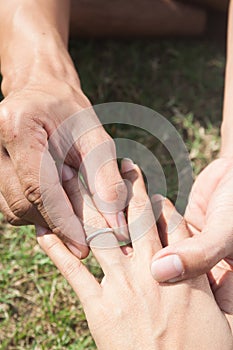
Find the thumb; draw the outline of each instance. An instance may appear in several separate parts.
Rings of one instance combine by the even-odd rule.
[[[212,233],[210,232],[206,233],[202,232],[201,234],[195,235],[192,237],[186,238],[162,249],[155,254],[152,260],[151,271],[154,278],[159,282],[174,282],[195,277],[208,272],[215,265],[222,259],[226,257],[230,252],[230,243],[228,239],[224,240],[224,236],[219,234],[219,232]]]

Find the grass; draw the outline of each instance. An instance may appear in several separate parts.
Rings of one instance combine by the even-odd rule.
[[[125,101],[137,103],[154,109],[168,118],[179,131],[187,145],[195,174],[199,173],[201,169],[215,157],[219,150],[219,128],[221,121],[225,58],[224,46],[220,42],[204,39],[192,40],[138,40],[121,42],[117,41],[72,41],[70,51],[79,70],[84,90],[94,104],[111,101]],[[18,350],[95,349],[95,345],[89,333],[83,310],[71,289],[37,245],[32,227],[11,228],[1,216],[0,227],[0,249],[1,253],[0,272],[0,350]],[[168,156],[150,135],[134,128],[125,130],[112,124],[108,129],[113,137],[129,137],[144,144],[157,155],[160,154],[160,161],[164,168],[168,183],[168,195],[173,198],[176,194],[176,176],[174,176],[174,166],[170,161]],[[101,273],[90,257],[87,262],[92,272],[98,277]]]

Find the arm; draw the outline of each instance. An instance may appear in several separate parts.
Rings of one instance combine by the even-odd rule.
[[[176,280],[180,280],[193,277],[208,272],[219,262],[223,259],[228,258],[232,263],[233,255],[233,234],[232,230],[233,224],[232,210],[233,206],[233,2],[231,1],[229,13],[227,57],[223,119],[221,131],[222,141],[220,157],[208,165],[200,174],[193,185],[185,215],[185,217],[192,231],[194,236],[185,240],[166,247],[156,254],[153,260],[152,271],[155,279],[160,282],[175,278]],[[170,263],[172,259],[166,259],[167,256],[176,257],[180,258],[180,269],[178,270]],[[166,273],[159,268],[167,264]]]
[[[0,42],[1,72],[3,76],[2,89],[4,96],[6,96],[13,91],[22,89],[26,86],[47,78],[70,79],[71,85],[79,83],[78,77],[76,73],[72,62],[67,51],[69,23],[69,8],[70,4],[69,0],[44,0],[34,1],[22,0],[20,1],[14,0],[0,2]]]
[[[225,89],[224,100],[223,119],[221,131],[222,140],[221,153],[222,157],[232,158],[233,154],[233,147],[232,143],[233,137],[233,1],[230,1],[228,23],[228,29],[227,52],[227,57],[225,79]]]
[[[12,0],[7,2],[2,0],[0,4],[0,41],[1,69],[3,77],[2,88],[5,98],[0,105],[0,164],[0,208],[11,223],[17,225],[34,223],[39,224],[45,229],[49,226],[54,232],[70,242],[84,257],[88,252],[81,224],[75,210],[77,204],[75,198],[68,198],[60,181],[62,171],[69,180],[74,174],[62,165],[66,163],[76,170],[82,166],[84,170],[89,191],[98,198],[98,189],[101,189],[101,200],[115,203],[116,211],[111,215],[104,213],[112,227],[119,227],[118,213],[119,209],[117,202],[119,186],[122,194],[125,188],[117,167],[114,143],[105,131],[91,108],[90,102],[81,89],[79,79],[67,49],[69,21],[69,0]],[[94,149],[101,146],[103,150],[103,157],[96,160]],[[86,156],[92,154],[96,162],[85,162]],[[88,112],[80,113],[88,107]],[[103,203],[98,203],[99,207],[103,208]],[[95,179],[92,174],[97,174]]]
[[[228,26],[227,54],[226,72],[225,81],[225,93],[224,98],[223,119],[221,131],[222,138],[221,155],[224,157],[231,158],[233,155],[233,147],[232,143],[233,135],[233,93],[233,83],[232,79],[233,75],[233,1],[231,1],[229,9]]]

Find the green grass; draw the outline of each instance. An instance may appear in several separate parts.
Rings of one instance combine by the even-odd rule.
[[[216,156],[219,150],[219,129],[221,118],[225,57],[224,47],[218,42],[203,40],[155,41],[150,40],[122,41],[91,41],[71,42],[71,52],[79,70],[83,88],[94,104],[111,101],[127,101],[144,105],[156,110],[173,122],[185,141],[189,151],[195,175]],[[83,310],[71,289],[37,245],[32,227],[12,228],[1,218],[0,249],[1,253],[0,270],[0,350],[20,349],[24,350],[61,349],[95,349],[94,343],[89,333]],[[153,152],[160,155],[159,159],[164,168],[168,183],[168,193],[171,198],[175,198],[177,178],[174,174],[174,166],[170,161],[169,156],[151,136],[134,128],[123,129],[112,124],[107,130],[115,137],[129,137],[143,143]],[[88,264],[96,276],[100,276],[100,271],[89,258]]]

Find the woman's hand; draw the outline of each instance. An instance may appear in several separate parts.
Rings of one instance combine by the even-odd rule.
[[[87,318],[91,332],[96,342],[98,349],[108,350],[121,349],[190,349],[232,349],[233,342],[229,325],[225,316],[218,307],[212,293],[206,276],[201,276],[197,278],[175,284],[159,284],[151,277],[150,264],[152,256],[162,247],[149,200],[147,196],[142,177],[138,167],[129,161],[124,160],[122,166],[122,174],[131,187],[132,196],[129,203],[127,215],[130,235],[132,240],[132,247],[120,248],[114,235],[105,233],[94,238],[90,244],[92,251],[103,269],[104,277],[100,285],[81,262],[69,252],[56,235],[52,234],[47,234],[38,238],[40,245],[54,262],[72,286],[82,302]],[[106,223],[94,208],[87,193],[85,193],[83,210],[78,214],[84,219],[87,235],[93,233],[93,228],[107,227]],[[168,237],[173,243],[186,238],[189,234],[183,220]],[[166,220],[174,209],[171,204],[166,203],[164,214]],[[80,193],[84,193],[82,188]]]
[[[223,158],[221,158],[214,161],[201,172],[194,184],[191,193],[188,205],[186,210],[185,217],[193,236],[175,244],[170,245],[157,253],[153,259],[152,271],[156,280],[161,281],[166,281],[170,278],[183,279],[190,278],[201,274],[206,273],[222,259],[229,258],[233,258],[233,218],[232,214],[233,210],[233,161]],[[162,261],[167,256],[176,256],[181,260],[180,265],[180,271],[174,269],[167,259],[166,272],[160,269],[160,264],[164,265],[166,261]],[[195,235],[195,232],[201,233]]]
[[[225,315],[233,332],[233,300],[232,296],[233,280],[233,270],[232,263],[231,259],[223,259],[208,272],[207,274],[213,295],[220,309]],[[163,242],[163,246],[168,246],[178,242],[178,239],[173,240],[173,236],[172,231],[175,229],[176,225],[182,221],[182,217],[175,211],[173,205],[166,199],[160,195],[156,195],[152,199],[153,207],[155,215],[157,215],[159,211],[161,214],[161,208],[163,208],[162,213],[159,218],[157,224],[161,241]],[[192,226],[190,226],[186,221],[186,225],[189,226],[189,231],[192,236],[196,235],[201,233]],[[182,240],[182,237],[179,238]]]

